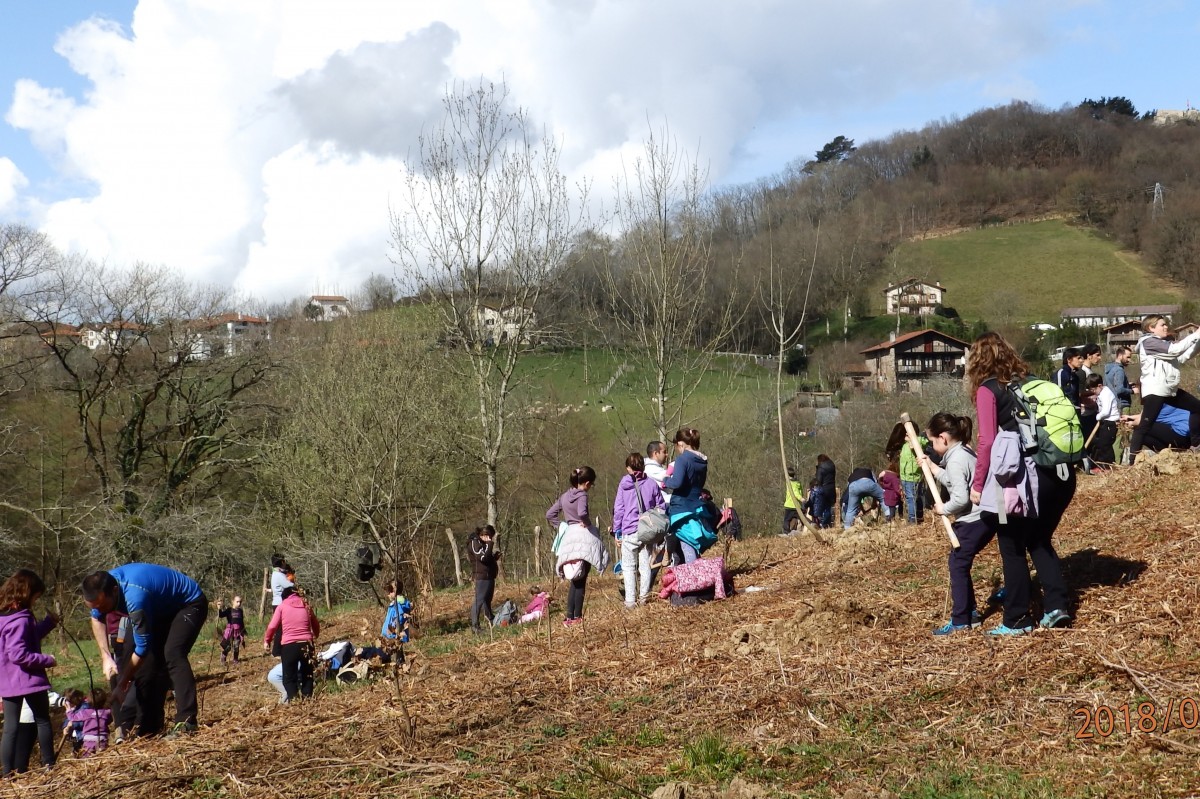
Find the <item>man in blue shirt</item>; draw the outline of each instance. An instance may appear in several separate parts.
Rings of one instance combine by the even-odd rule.
[[[197,730],[197,704],[195,678],[188,656],[207,617],[208,601],[197,583],[178,571],[154,564],[132,563],[106,571],[98,571],[85,578],[82,585],[84,602],[91,610],[93,632],[101,655],[103,672],[107,678],[117,675],[117,685],[113,692],[114,707],[118,705],[132,684],[136,684],[141,719],[139,734],[145,736],[157,734],[164,725],[163,708],[167,684],[173,688],[177,715],[171,733],[178,734]],[[104,616],[113,610],[128,614],[133,634],[133,646],[120,669],[109,650]]]

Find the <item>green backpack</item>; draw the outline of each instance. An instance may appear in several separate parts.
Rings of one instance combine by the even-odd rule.
[[[1058,385],[1052,382],[1031,377],[1019,385],[1015,380],[1007,385],[1015,404],[1013,413],[1021,437],[1023,454],[1030,456],[1037,465],[1048,467],[1082,462],[1084,455],[1084,439],[1077,410]]]

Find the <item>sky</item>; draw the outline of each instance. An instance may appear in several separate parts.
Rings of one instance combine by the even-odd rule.
[[[563,168],[572,179],[590,181],[594,205],[611,195],[614,176],[636,158],[649,134],[666,126],[677,143],[705,166],[714,187],[754,182],[807,159],[839,134],[861,143],[1019,99],[1054,109],[1099,96],[1127,96],[1140,109],[1180,109],[1200,99],[1200,0],[651,0],[0,0],[0,223],[23,223],[46,232],[60,247],[118,268],[140,262],[167,266],[193,281],[230,287],[242,297],[269,304],[315,293],[355,293],[370,274],[394,274],[388,218],[405,194],[406,161],[417,153],[419,135],[437,120],[446,87],[485,79],[506,84],[510,99],[560,143]]]

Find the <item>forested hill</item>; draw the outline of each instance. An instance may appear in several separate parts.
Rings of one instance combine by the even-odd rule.
[[[731,334],[731,349],[771,351],[772,335],[753,298],[768,272],[781,269],[810,289],[807,311],[866,313],[878,302],[870,294],[901,270],[921,267],[896,261],[896,249],[901,243],[944,233],[1049,217],[1086,229],[1141,258],[1152,277],[1179,286],[1200,286],[1200,126],[1186,120],[1160,124],[1152,114],[1138,115],[1131,100],[1105,98],[1054,111],[1019,101],[856,145],[852,136],[838,136],[811,159],[802,156],[777,174],[753,184],[719,189],[694,203],[687,180],[675,181],[673,241],[692,236],[690,257],[711,260],[707,283],[713,294],[745,297],[750,316]],[[638,269],[638,257],[627,233],[611,237],[590,233],[577,243],[568,278],[560,283],[571,295],[550,297],[548,314],[601,305],[615,265]],[[803,303],[797,300],[790,311],[798,319]],[[714,301],[708,309],[715,317],[723,307]]]

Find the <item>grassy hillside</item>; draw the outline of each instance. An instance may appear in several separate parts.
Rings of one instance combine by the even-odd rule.
[[[262,677],[275,662],[252,645],[241,667],[222,667],[202,643],[191,659],[200,677],[202,729],[190,739],[129,742],[88,760],[64,756],[54,771],[32,773],[0,788],[0,796],[131,799],[306,796],[615,798],[677,796],[665,783],[685,782],[722,791],[687,791],[686,796],[707,799],[883,799],[1076,799],[1195,796],[1200,684],[1200,545],[1194,456],[1177,456],[1174,476],[1143,466],[1083,481],[1056,537],[1077,618],[1071,627],[1004,641],[970,632],[936,640],[929,631],[946,619],[945,539],[934,525],[841,531],[824,546],[807,537],[761,538],[734,544],[726,554],[741,593],[729,600],[684,610],[659,601],[630,613],[623,608],[611,573],[589,580],[585,624],[565,631],[561,626],[564,586],[545,583],[554,594],[551,625],[506,628],[479,639],[464,628],[470,588],[419,599],[423,622],[398,685],[381,679],[346,688],[322,683],[314,700],[282,708]],[[321,645],[345,637],[362,644],[378,626],[378,608],[322,615]],[[985,597],[1000,569],[994,547],[975,561],[976,592]],[[78,672],[78,654],[68,647],[51,646],[64,671]],[[520,598],[527,586],[501,581],[496,598]],[[406,717],[413,719],[415,738],[402,735]],[[990,608],[985,628],[999,622]]]
[[[916,277],[939,281],[948,288],[946,302],[967,319],[984,319],[993,323],[1004,321],[1057,323],[1064,307],[1177,303],[1181,301],[1180,291],[1151,276],[1138,258],[1119,252],[1115,245],[1089,230],[1070,226],[1059,219],[1034,223],[972,230],[940,238],[906,243],[897,250],[897,267],[889,277]],[[872,309],[883,312],[883,282],[871,290]]]

